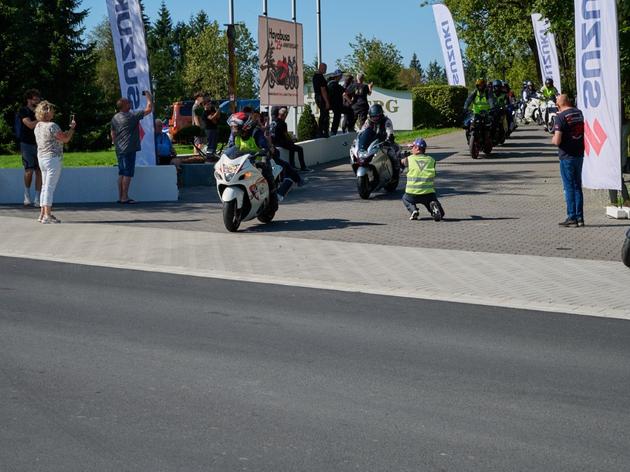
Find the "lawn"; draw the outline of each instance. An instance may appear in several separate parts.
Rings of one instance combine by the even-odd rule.
[[[103,166],[105,167],[117,165],[117,160],[113,148],[105,151],[81,152],[64,152],[63,167],[69,167]],[[0,155],[0,168],[18,168],[22,167],[21,155]],[[174,145],[178,154],[191,154],[193,149],[192,146],[182,145]]]
[[[113,166],[117,164],[116,156],[112,147],[111,150],[90,152],[68,152],[64,153],[64,167],[106,166]],[[408,143],[419,137],[428,138],[460,130],[457,128],[426,128],[421,130],[405,131],[395,133],[397,142],[403,144]],[[14,153],[14,155],[0,155],[0,168],[18,168],[22,167],[21,156]],[[192,153],[193,149],[192,145],[174,145],[178,154],[188,154]]]

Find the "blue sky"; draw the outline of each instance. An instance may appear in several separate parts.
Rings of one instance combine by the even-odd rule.
[[[403,56],[404,65],[408,66],[411,56],[415,51],[424,67],[432,60],[436,60],[443,66],[443,61],[432,12],[430,7],[420,8],[420,0],[321,0],[322,22],[322,52],[324,61],[331,65],[351,52],[349,44],[358,33],[396,44]],[[174,21],[188,21],[191,15],[202,9],[206,11],[211,19],[215,19],[221,24],[227,23],[228,7],[228,0],[166,0],[166,4],[170,11]],[[297,0],[297,20],[304,25],[304,62],[311,63],[316,54],[316,0]],[[245,23],[255,37],[257,37],[257,19],[262,11],[262,0],[234,0],[235,8],[235,21]],[[88,31],[107,16],[106,0],[83,0],[81,7],[91,10],[85,24]],[[268,15],[272,17],[291,20],[291,0],[268,0]],[[161,0],[144,0],[147,15],[152,21],[156,19]]]

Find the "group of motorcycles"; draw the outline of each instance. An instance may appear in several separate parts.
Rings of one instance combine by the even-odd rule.
[[[264,223],[270,223],[274,218],[276,210],[271,203],[271,194],[269,186],[263,175],[260,167],[255,161],[257,154],[232,152],[228,150],[222,154],[215,166],[215,177],[218,193],[222,203],[224,225],[229,232],[237,231],[241,223],[255,218]],[[395,191],[399,184],[399,170],[394,168],[387,152],[395,145],[389,141],[380,142],[373,133],[362,132],[354,141],[350,151],[350,158],[353,171],[356,175],[358,195],[363,199],[368,199],[371,193],[381,189],[391,192]],[[271,159],[273,177],[278,188],[284,180],[283,168]]]
[[[527,100],[521,99],[516,102],[500,107],[496,107],[489,111],[476,114],[469,114],[463,122],[470,154],[473,159],[478,159],[481,151],[486,155],[490,155],[495,146],[502,145],[515,129],[520,125],[534,123],[538,125],[543,125],[547,132],[553,133],[554,121],[558,111],[555,101],[551,99],[547,100],[540,94],[535,94]]]

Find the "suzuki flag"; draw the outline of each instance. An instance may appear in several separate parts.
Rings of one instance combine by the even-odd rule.
[[[577,104],[584,114],[584,132],[585,154],[582,177],[584,187],[594,189],[621,189],[621,143],[620,122],[621,112],[618,31],[615,0],[575,0],[575,32],[576,52]]]
[[[150,78],[144,27],[140,8],[138,0],[107,0],[109,16],[121,90],[121,95],[129,99],[133,112],[144,110],[146,106],[146,99],[141,92],[151,90]],[[140,136],[142,149],[137,154],[136,160],[139,165],[156,165],[155,151],[153,114],[148,114],[140,123]]]
[[[548,20],[537,13],[531,15],[538,52],[542,83],[548,78],[553,79],[556,88],[561,92],[561,82],[558,58],[554,34],[549,31],[550,25]]]
[[[434,4],[433,10],[436,26],[442,49],[447,76],[449,85],[457,85],[466,86],[461,52],[452,16],[449,10],[445,5],[439,4]]]
[[[258,32],[260,80],[260,105],[289,105],[300,106],[304,105],[303,58],[303,41],[302,24],[282,20],[259,16]]]

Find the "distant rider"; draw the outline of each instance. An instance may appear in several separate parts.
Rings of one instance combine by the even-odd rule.
[[[374,104],[370,106],[368,113],[368,118],[363,125],[361,131],[368,129],[372,129],[376,134],[378,142],[385,142],[387,147],[387,154],[392,164],[393,172],[393,178],[397,178],[400,173],[400,161],[399,154],[400,148],[395,143],[394,129],[392,121],[384,114],[383,107],[379,104]]]
[[[559,95],[559,91],[557,89],[554,85],[554,82],[552,78],[547,78],[545,81],[545,85],[540,89],[540,93],[546,101],[550,100],[555,102],[556,97]]]
[[[464,126],[466,129],[466,136],[468,141],[470,131],[470,124],[476,114],[489,113],[491,109],[495,106],[493,94],[488,89],[485,79],[480,78],[476,80],[475,86],[476,88],[468,97],[464,105],[464,113],[466,117],[464,121]],[[468,111],[472,109],[472,116]]]

